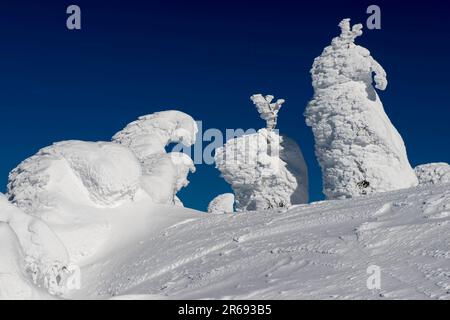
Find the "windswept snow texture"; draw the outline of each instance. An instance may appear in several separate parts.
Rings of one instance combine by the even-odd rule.
[[[295,142],[272,131],[262,129],[255,133],[230,140],[221,148],[217,148],[215,158],[216,166],[221,172],[223,177],[231,186],[235,194],[237,211],[247,211],[260,210],[283,207],[287,208],[294,204],[306,203],[308,199],[308,187],[307,168],[299,147]]]
[[[120,228],[120,244],[111,247],[108,254],[95,257],[82,268],[83,281],[81,290],[71,292],[66,298],[118,298],[203,299],[450,299],[450,246],[450,184],[440,184],[378,194],[349,200],[327,201],[292,207],[289,211],[278,210],[236,214],[207,215],[171,210],[172,214],[154,212],[148,226],[141,222],[142,229]],[[367,268],[374,265],[381,268],[381,289],[367,289]]]
[[[425,185],[443,183],[450,183],[450,165],[446,163],[429,163],[431,164],[419,165],[414,169],[417,176],[421,185]]]
[[[348,198],[411,187],[418,184],[417,178],[409,163],[403,140],[390,121],[372,84],[374,79],[376,89],[384,90],[387,85],[386,74],[382,67],[373,59],[367,49],[354,44],[355,38],[362,34],[362,25],[358,24],[350,28],[350,19],[345,19],[340,24],[341,32],[314,62],[311,72],[314,91],[314,97],[307,107],[305,113],[307,125],[312,127],[315,140],[316,154],[322,169],[324,192],[328,199],[337,199]]]
[[[235,199],[234,194],[230,193],[226,193],[218,196],[213,199],[209,204],[208,209],[208,213],[219,214],[228,213],[232,213],[234,210],[234,205]]]
[[[182,205],[181,201],[175,196],[178,191],[189,183],[187,179],[189,172],[195,172],[195,167],[191,158],[185,154],[176,152],[166,153],[165,147],[171,143],[180,143],[188,147],[195,143],[196,135],[198,131],[197,125],[193,118],[183,112],[170,110],[159,112],[141,117],[137,120],[129,124],[122,130],[115,134],[112,140],[116,143],[123,145],[131,149],[135,154],[141,163],[144,172],[143,187],[156,203],[168,203]]]

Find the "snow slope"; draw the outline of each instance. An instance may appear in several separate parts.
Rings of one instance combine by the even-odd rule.
[[[82,266],[82,289],[70,292],[65,298],[200,299],[218,298],[235,299],[450,299],[450,183],[395,191],[348,200],[326,201],[296,206],[287,211],[269,211],[234,214],[210,215],[171,206],[155,207],[145,214],[142,207],[135,221],[130,219],[127,226],[112,222],[114,241],[109,241],[107,249],[94,256]],[[367,269],[371,264],[381,267],[381,290],[370,290],[366,287]]]

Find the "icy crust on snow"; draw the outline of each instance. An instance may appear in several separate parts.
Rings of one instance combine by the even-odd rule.
[[[175,198],[175,194],[183,187],[188,185],[189,181],[187,179],[189,172],[195,172],[195,167],[191,158],[185,154],[176,152],[167,153],[165,147],[171,143],[181,143],[188,147],[195,143],[198,128],[196,123],[192,117],[180,111],[171,110],[159,112],[141,117],[137,120],[129,124],[122,130],[115,134],[112,139],[116,143],[126,146],[132,150],[141,163],[144,172],[143,187],[157,203],[168,203],[182,205],[180,199]]]
[[[76,203],[97,206],[115,206],[127,200],[132,199],[139,187],[139,180],[142,174],[141,166],[135,156],[129,149],[113,143],[103,142],[63,141],[42,149],[35,155],[27,159],[11,172],[9,177],[8,194],[12,202],[27,212],[31,212],[44,207],[56,207],[58,198],[63,198]]]
[[[226,193],[220,195],[216,197],[209,203],[208,208],[208,213],[218,214],[231,213],[234,211],[234,206],[235,198],[234,194],[230,193]]]
[[[256,133],[229,140],[223,147],[216,149],[215,162],[223,177],[231,186],[236,198],[236,211],[255,210],[261,210],[282,207],[289,207],[293,204],[306,203],[308,199],[308,187],[307,168],[299,147],[295,142],[272,131],[261,129]]]
[[[325,48],[321,56],[315,59],[311,72],[314,90],[314,97],[305,110],[306,124],[312,128],[315,139],[316,154],[322,169],[324,192],[328,199],[341,199],[411,187],[418,184],[417,178],[409,163],[402,138],[390,121],[372,84],[374,78],[376,88],[383,90],[387,87],[386,72],[371,56],[368,50],[354,44],[354,39],[362,34],[362,25],[356,25],[350,28],[350,19],[345,19],[340,23],[341,35],[333,39],[331,45]]]
[[[419,165],[414,169],[419,181],[419,184],[424,185],[428,185],[442,183],[450,183],[450,165],[447,163],[429,163],[431,164]]]

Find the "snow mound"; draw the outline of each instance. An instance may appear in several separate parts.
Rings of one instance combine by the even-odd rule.
[[[314,97],[305,110],[306,124],[312,128],[315,139],[316,154],[322,169],[324,192],[328,199],[342,199],[412,187],[419,183],[409,163],[402,138],[390,121],[372,84],[374,79],[376,89],[384,90],[387,86],[386,73],[383,69],[371,56],[367,49],[354,44],[354,39],[362,34],[362,25],[356,25],[350,28],[350,19],[345,19],[340,24],[341,32],[314,62],[311,72],[314,91]]]
[[[8,194],[12,202],[27,212],[34,211],[42,206],[49,207],[57,206],[58,202],[62,198],[68,201],[79,204],[85,204],[102,207],[109,207],[117,205],[133,198],[139,186],[139,181],[141,174],[141,167],[135,156],[128,148],[112,143],[102,142],[64,141],[42,149],[35,155],[24,161],[10,173],[8,188]]]
[[[419,165],[414,169],[417,176],[420,184],[423,185],[443,183],[447,183],[450,182],[450,165],[446,163],[429,163],[431,164]]]
[[[229,213],[233,212],[234,210],[234,206],[235,198],[234,194],[230,193],[225,193],[227,194],[222,194],[216,197],[209,203],[208,208],[208,213],[218,214]]]
[[[272,131],[262,129],[255,133],[230,140],[221,148],[216,149],[215,161],[217,167],[226,181],[231,185],[236,198],[236,207],[238,211],[253,210],[261,210],[282,207],[289,207],[293,204],[306,203],[308,199],[308,191],[307,168],[300,149],[295,142]]]

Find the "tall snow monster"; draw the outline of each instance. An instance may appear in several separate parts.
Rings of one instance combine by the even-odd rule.
[[[345,19],[339,25],[342,33],[333,39],[331,45],[326,47],[321,55],[315,59],[311,71],[314,96],[305,110],[306,124],[312,128],[315,139],[315,152],[322,170],[323,180],[323,191],[328,199],[338,199],[349,198],[416,186],[418,180],[408,160],[405,146],[401,136],[392,124],[385,112],[381,101],[375,89],[385,90],[387,86],[386,73],[379,63],[374,60],[367,49],[355,44],[355,39],[362,34],[362,24],[351,26],[350,19]]]

